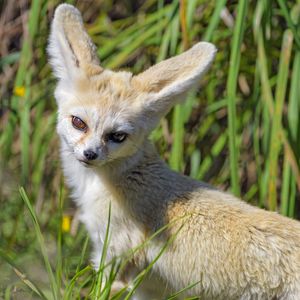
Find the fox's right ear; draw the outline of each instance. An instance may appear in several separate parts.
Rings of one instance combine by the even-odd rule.
[[[151,67],[142,73],[137,75],[132,78],[132,86],[138,91],[148,94],[148,96],[143,104],[143,108],[148,118],[152,120],[154,125],[159,121],[157,120],[164,115],[176,104],[183,100],[187,92],[198,84],[201,77],[206,73],[214,58],[217,51],[215,45],[205,42],[200,42],[192,47],[192,48],[181,54],[163,61]]]
[[[57,8],[52,22],[48,48],[48,53],[50,57],[50,62],[57,78],[62,79],[73,79],[76,74],[84,72],[83,73],[88,76],[92,76],[103,71],[99,64],[99,60],[96,53],[96,48],[85,30],[80,12],[73,6],[68,4],[60,4]]]

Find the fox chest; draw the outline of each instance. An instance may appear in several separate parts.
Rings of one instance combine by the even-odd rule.
[[[68,183],[73,190],[73,197],[80,210],[80,219],[85,225],[93,244],[93,250],[92,260],[95,267],[99,265],[103,248],[103,244],[107,233],[109,234],[109,242],[108,251],[106,254],[107,261],[116,256],[126,253],[131,249],[140,245],[143,241],[143,231],[137,223],[127,215],[124,209],[105,186],[99,177],[91,172],[80,173],[81,177],[77,184],[74,185],[74,172],[67,172]]]

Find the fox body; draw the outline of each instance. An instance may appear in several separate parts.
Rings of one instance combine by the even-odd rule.
[[[116,287],[121,288],[129,284],[135,275],[149,265],[165,246],[161,255],[152,268],[151,273],[136,293],[137,299],[161,299],[166,295],[192,285],[184,294],[207,299],[300,299],[300,226],[298,222],[251,206],[228,194],[170,170],[159,157],[148,139],[149,134],[171,107],[183,99],[186,92],[196,85],[213,60],[216,50],[212,44],[202,42],[180,55],[164,61],[137,75],[126,72],[115,72],[101,68],[95,48],[84,28],[79,11],[71,5],[62,4],[56,10],[52,26],[48,51],[51,63],[58,80],[55,96],[58,104],[58,117],[57,130],[61,140],[61,153],[64,172],[73,197],[81,211],[81,220],[86,226],[94,245],[93,261],[96,268],[99,264],[106,230],[109,211],[111,205],[110,238],[107,260],[121,256],[145,242],[140,250],[135,252],[126,270],[119,275]],[[151,238],[158,229],[165,227],[163,231]]]

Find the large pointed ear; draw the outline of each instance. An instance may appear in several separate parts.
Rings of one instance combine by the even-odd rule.
[[[98,58],[96,52],[96,48],[85,30],[80,12],[74,7],[68,4],[62,4],[57,7],[51,27],[51,32],[49,40],[48,52],[50,57],[50,62],[53,68],[55,75],[60,79],[72,79],[77,73],[84,72],[86,76],[91,76],[101,72],[102,68],[100,67]]]
[[[160,118],[161,117],[168,112],[173,105],[184,99],[186,93],[192,88],[198,84],[200,79],[208,69],[214,58],[216,51],[215,45],[205,42],[200,42],[187,51],[179,55],[163,61],[151,67],[144,72],[132,78],[132,85],[136,90],[149,94],[144,104],[146,111]]]

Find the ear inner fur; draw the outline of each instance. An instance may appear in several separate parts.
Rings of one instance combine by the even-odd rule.
[[[144,109],[145,115],[150,115],[153,120],[154,127],[157,123],[158,119],[164,115],[177,103],[184,100],[187,92],[189,91],[198,84],[201,77],[205,74],[214,58],[216,51],[215,45],[205,42],[200,42],[187,51],[179,55],[163,61],[151,67],[142,73],[133,77],[132,80],[132,86],[142,93],[150,94],[144,104]]]
[[[84,27],[80,12],[73,6],[66,4],[62,4],[56,9],[52,25],[49,45],[48,50],[52,63],[53,67],[59,78],[71,78],[81,71],[88,77],[101,73],[103,69],[100,67],[95,45],[93,44]]]
[[[151,67],[147,70],[133,77],[132,83],[143,92],[153,93],[157,93],[171,85],[181,83],[189,79],[194,77],[196,81],[206,72],[212,61],[216,53],[216,49],[212,44],[204,42],[200,42],[184,53],[163,61]],[[190,89],[190,85],[185,88]]]

